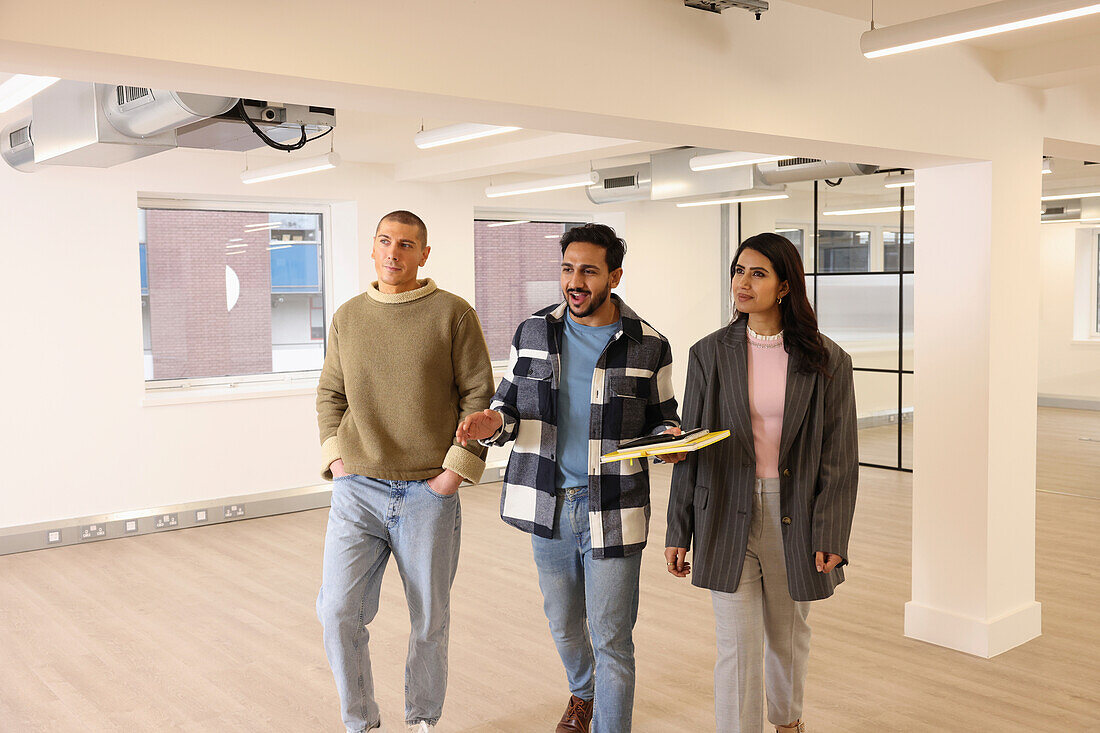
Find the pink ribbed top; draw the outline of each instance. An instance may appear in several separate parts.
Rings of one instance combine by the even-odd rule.
[[[756,457],[756,477],[761,478],[779,478],[778,464],[784,407],[788,354],[783,346],[782,333],[777,338],[761,337],[748,329],[748,389],[750,413]]]

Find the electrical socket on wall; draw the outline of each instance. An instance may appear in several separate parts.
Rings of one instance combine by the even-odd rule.
[[[106,536],[106,525],[98,522],[97,524],[81,525],[80,530],[80,540],[86,540],[104,537]]]
[[[172,513],[168,514],[158,515],[155,519],[155,528],[160,529],[170,527],[174,527],[178,525],[178,517],[177,513]]]
[[[244,504],[237,504],[235,505],[228,505],[224,507],[224,518],[228,519],[241,517],[245,516]]]

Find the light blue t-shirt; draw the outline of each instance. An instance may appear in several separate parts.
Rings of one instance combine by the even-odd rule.
[[[592,378],[598,359],[611,339],[621,328],[620,322],[598,327],[586,326],[575,322],[567,312],[565,319],[557,410],[557,455],[556,488],[588,487],[588,444],[590,431]]]

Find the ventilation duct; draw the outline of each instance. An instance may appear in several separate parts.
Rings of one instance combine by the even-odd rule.
[[[37,164],[108,167],[171,149],[176,147],[175,132],[169,131],[142,137],[134,137],[122,133],[107,120],[103,101],[116,94],[116,86],[63,80],[44,90],[34,97],[32,105],[34,159]]]
[[[617,203],[642,200],[649,200],[652,186],[651,163],[637,164],[597,170],[600,180],[599,184],[585,188],[587,196],[595,204]]]
[[[756,166],[764,183],[771,185],[796,182],[849,177],[875,174],[880,168],[874,165],[826,161],[809,158],[792,158]]]
[[[651,157],[652,175],[651,199],[655,201],[680,201],[704,197],[711,198],[726,198],[754,187],[754,170],[752,166],[744,166],[693,172],[690,168],[690,159],[697,156],[725,151],[694,148],[689,147],[653,153]]]
[[[31,125],[31,118],[28,117],[7,126],[0,133],[0,155],[9,165],[17,170],[25,172],[34,172],[37,168],[34,158],[34,146]]]
[[[1042,208],[1041,221],[1046,222],[1069,221],[1076,221],[1083,218],[1083,210],[1082,199],[1068,199],[1059,201],[1042,202]]]
[[[139,87],[106,85],[101,88],[101,102],[106,118],[117,131],[131,137],[142,138],[173,130],[188,124],[229,112],[238,103],[238,98],[185,93]]]

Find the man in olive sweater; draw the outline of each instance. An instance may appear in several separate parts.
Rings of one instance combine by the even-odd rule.
[[[382,726],[374,694],[366,627],[377,614],[382,575],[392,552],[404,582],[412,626],[406,665],[406,723],[411,731],[430,731],[441,715],[446,689],[450,590],[457,567],[460,531],[459,485],[463,479],[478,483],[484,470],[485,448],[474,443],[463,447],[453,439],[460,419],[487,408],[494,389],[489,355],[476,311],[461,298],[437,288],[432,279],[417,280],[417,272],[429,256],[426,225],[416,214],[398,210],[381,218],[371,249],[378,280],[335,312],[331,326],[328,349],[318,387],[317,408],[323,459],[322,476],[335,480],[325,542],[322,586],[316,603],[326,650],[340,696],[343,720],[348,732],[357,733]]]

